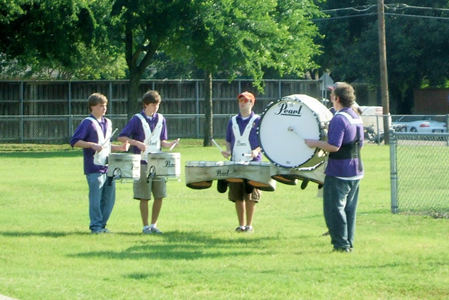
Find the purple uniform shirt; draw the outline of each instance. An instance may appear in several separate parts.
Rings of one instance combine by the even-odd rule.
[[[342,115],[335,114],[329,124],[328,139],[328,143],[334,146],[339,147],[344,144],[347,144],[353,141],[356,137],[357,129],[359,132],[359,137],[361,141],[361,145],[363,145],[364,135],[363,124],[351,125],[348,119]],[[359,159],[335,159],[329,158],[325,173],[326,175],[340,177],[352,177],[354,176],[363,175],[363,171],[359,171]],[[362,118],[351,109],[353,108],[344,108],[339,111],[347,113],[355,119]]]
[[[98,139],[97,128],[91,120],[84,119],[76,129],[70,141],[70,145],[73,147],[75,143],[81,140],[88,142],[98,143]],[[84,174],[99,173],[107,173],[107,166],[101,166],[94,164],[94,158],[95,150],[88,148],[83,148],[84,162]],[[102,134],[105,136],[106,130],[106,120],[102,117],[99,123],[101,128],[103,132],[99,134]],[[89,115],[94,119],[96,119],[93,115]]]
[[[260,146],[259,141],[257,137],[257,130],[260,120],[259,116],[254,122],[251,131],[249,135],[249,142],[252,150]],[[245,120],[242,119],[240,112],[237,116],[236,120],[240,130],[240,134],[242,134],[244,130],[255,113],[251,111],[251,115]],[[231,153],[233,149],[235,142],[235,137],[233,133],[232,124],[232,120],[230,120],[228,124],[226,136],[226,141],[231,144]],[[262,161],[262,155],[260,152],[259,155],[251,161]]]
[[[123,137],[123,136],[137,140],[144,143],[145,137],[145,132],[143,128],[141,119],[134,115],[123,129],[119,135],[119,137]],[[160,140],[168,140],[166,122],[165,118],[161,115],[157,113],[154,114],[152,120],[146,116],[143,110],[140,112],[145,118],[150,127],[152,133],[154,129],[159,120],[160,117],[162,117],[162,128],[160,136]],[[138,147],[134,146],[133,145],[133,152],[140,155],[141,151]]]

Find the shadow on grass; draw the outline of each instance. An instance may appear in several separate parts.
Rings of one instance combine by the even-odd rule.
[[[135,235],[145,238],[132,246],[120,251],[97,251],[87,252],[70,255],[68,257],[89,258],[96,257],[100,258],[124,260],[139,260],[143,259],[168,260],[194,260],[207,258],[244,256],[256,253],[263,254],[265,251],[263,245],[271,240],[276,240],[279,238],[255,238],[249,234],[242,234],[234,233],[238,236],[231,236],[228,238],[218,238],[206,233],[200,232],[189,232],[173,231],[162,235],[144,236],[140,233]]]

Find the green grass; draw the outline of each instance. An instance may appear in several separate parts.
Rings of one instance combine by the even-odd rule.
[[[132,199],[132,183],[117,183],[117,202],[108,226],[114,235],[91,235],[88,230],[87,185],[82,169],[82,152],[67,146],[10,145],[0,144],[0,294],[21,299],[270,299],[447,299],[449,295],[449,219],[436,219],[428,216],[396,215],[390,213],[389,146],[366,145],[363,151],[366,175],[362,182],[357,224],[355,251],[351,254],[331,253],[330,238],[321,236],[326,230],[322,213],[322,201],[317,196],[316,184],[310,183],[306,190],[278,183],[276,192],[264,192],[256,211],[253,234],[240,234],[233,232],[238,223],[234,207],[225,195],[217,192],[215,182],[211,189],[193,190],[186,187],[183,179],[168,182],[168,196],[165,200],[158,225],[165,234],[161,236],[142,236],[138,202]],[[181,153],[182,165],[187,161],[217,161],[222,159],[216,147],[202,148],[200,140],[183,140],[177,151]]]

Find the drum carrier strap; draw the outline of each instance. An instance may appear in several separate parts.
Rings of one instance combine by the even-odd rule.
[[[255,113],[251,118],[248,123],[245,127],[243,133],[239,133],[241,132],[237,123],[237,116],[232,116],[232,128],[236,142],[235,143],[232,150],[232,161],[243,161],[248,162],[252,160],[251,156],[245,155],[251,153],[251,147],[249,141],[249,135],[255,121],[259,116]]]
[[[360,143],[361,142],[360,135],[358,128],[357,127],[356,133],[356,137],[352,142],[345,144],[341,145],[340,149],[338,151],[329,153],[329,158],[336,159],[359,159],[359,171],[363,171],[363,165],[362,167],[360,149],[361,148]],[[338,112],[334,115],[341,115],[345,117],[349,121],[351,125],[356,125],[363,124],[363,120],[361,118],[355,119],[352,116],[345,112]]]
[[[141,121],[143,129],[144,129],[145,137],[144,143],[148,146],[146,151],[141,153],[141,156],[142,160],[147,161],[147,154],[151,152],[156,152],[160,151],[161,146],[159,137],[162,130],[162,125],[163,115],[158,113],[158,121],[153,131],[151,131],[150,127],[146,119],[142,116],[143,115],[139,113],[135,115],[135,116],[139,118]],[[158,138],[153,138],[155,136]]]
[[[106,125],[105,128],[106,132],[104,133],[100,125],[97,120],[91,117],[87,117],[86,119],[92,122],[96,129],[97,134],[98,138],[98,142],[102,147],[107,146],[100,153],[96,152],[95,151],[94,158],[94,164],[103,166],[107,165],[107,156],[108,158],[110,151],[111,153],[111,145],[110,140],[112,136],[112,124],[110,120],[108,118],[104,117]]]

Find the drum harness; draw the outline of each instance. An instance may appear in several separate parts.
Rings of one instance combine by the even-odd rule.
[[[251,153],[251,147],[249,141],[249,135],[255,121],[260,115],[254,114],[251,118],[248,123],[245,127],[244,131],[241,135],[239,127],[237,123],[237,116],[233,116],[231,120],[232,120],[232,129],[235,137],[235,141],[232,153],[233,153],[232,158],[233,161],[241,161],[248,162],[251,160],[251,156],[247,155],[248,149]],[[248,183],[248,179],[243,179],[243,182],[245,193],[249,194],[253,192],[254,187]],[[221,192],[226,191],[222,183],[217,185],[217,189]],[[246,141],[246,143],[239,143],[239,140]]]
[[[151,129],[147,121],[141,113],[135,115],[141,120],[145,135],[144,143],[148,146],[145,152],[141,152],[141,156],[142,160],[147,161],[147,155],[153,151],[156,150],[156,151],[160,149],[160,141],[159,137],[157,139],[154,144],[152,142],[156,132],[159,136],[161,132],[162,130],[162,125],[163,115],[158,113],[158,121],[153,131]],[[150,178],[154,178],[156,174],[156,169],[154,165],[149,167],[149,173],[147,178],[147,182],[149,182]]]
[[[341,145],[340,149],[338,151],[329,153],[329,158],[336,159],[358,159],[359,164],[358,165],[358,169],[360,172],[363,171],[363,167],[361,159],[360,147],[361,140],[359,131],[357,126],[356,133],[356,137],[352,142],[345,144]],[[341,115],[345,117],[349,121],[351,125],[356,125],[363,124],[363,120],[361,118],[355,119],[349,114],[345,112],[338,112],[334,115]]]

